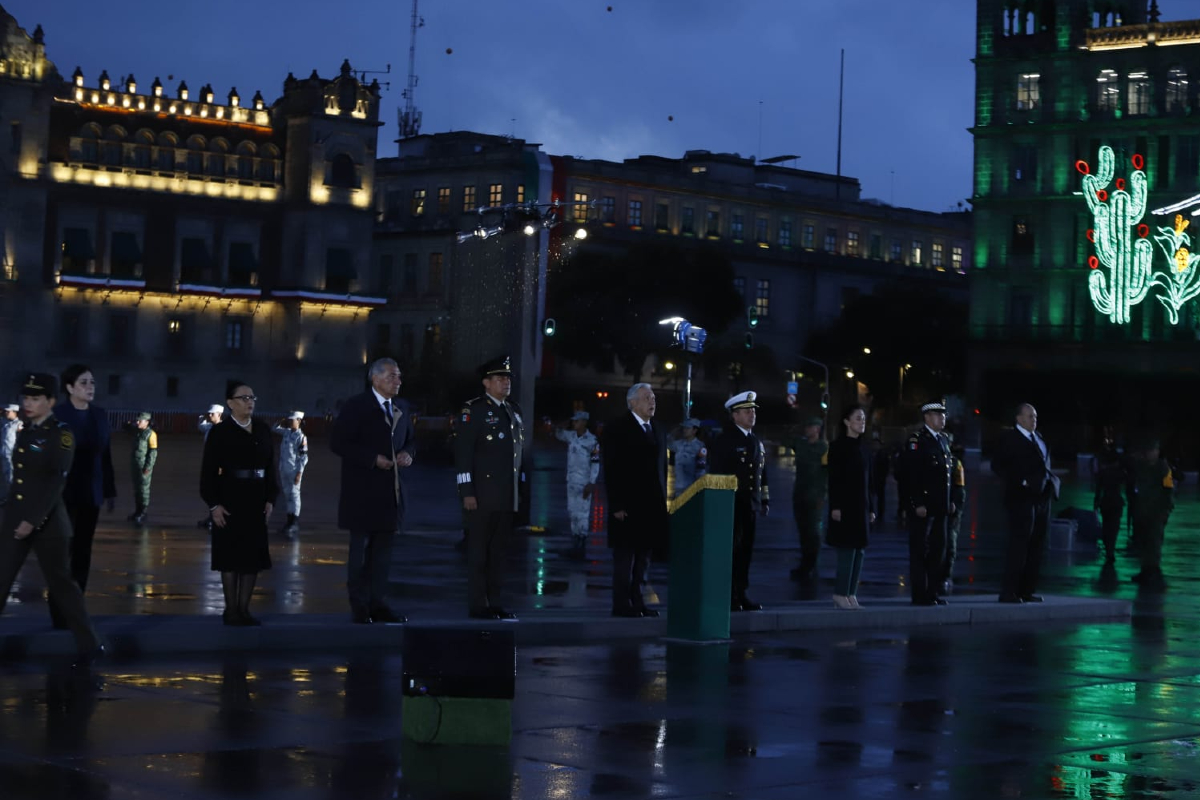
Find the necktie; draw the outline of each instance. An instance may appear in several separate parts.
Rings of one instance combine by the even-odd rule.
[[[653,435],[650,423],[646,422],[647,423],[643,423],[643,428],[647,435]]]
[[[390,400],[384,400],[383,407],[387,421],[390,427],[394,422],[394,417]]]

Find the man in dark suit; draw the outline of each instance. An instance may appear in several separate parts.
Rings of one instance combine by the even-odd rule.
[[[765,449],[759,437],[753,433],[758,405],[755,392],[749,391],[733,396],[724,405],[731,415],[731,425],[727,426],[713,443],[710,453],[710,471],[714,474],[736,475],[738,485],[734,500],[732,559],[731,611],[759,611],[763,606],[747,597],[750,567],[756,532],[757,514],[767,515],[769,508],[769,490],[765,465]]]
[[[1060,479],[1051,472],[1049,447],[1037,430],[1037,411],[1032,405],[1025,403],[1018,407],[1015,427],[1003,435],[992,462],[993,471],[1002,477],[1004,484],[1004,501],[1008,518],[1009,536],[1004,572],[999,600],[1006,603],[1041,602],[1043,598],[1035,593],[1049,524],[1051,503],[1059,496]]]
[[[655,396],[650,384],[638,383],[627,392],[628,412],[605,426],[601,450],[609,509],[608,524],[608,545],[613,551],[612,615],[620,617],[658,617],[659,611],[646,608],[642,594],[643,583],[653,545],[669,527],[666,487],[666,436],[660,425],[653,421],[656,408]]]
[[[406,618],[390,609],[385,600],[394,535],[402,527],[406,505],[401,472],[413,463],[415,436],[412,417],[406,401],[395,399],[402,382],[398,364],[390,358],[380,358],[369,369],[370,389],[346,401],[333,425],[330,448],[342,459],[338,521],[339,527],[350,531],[347,584],[353,621],[357,623],[384,622],[405,622]]]
[[[947,438],[942,432],[945,426],[946,410],[943,401],[937,400],[922,405],[923,425],[919,430],[910,435],[904,447],[898,472],[905,488],[904,497],[909,530],[910,586],[912,604],[926,606],[945,605],[947,601],[936,594],[941,581],[946,543],[948,518],[956,509],[950,497],[953,460]]]
[[[467,537],[468,576],[468,614],[477,619],[515,620],[515,615],[500,604],[509,541],[525,493],[524,432],[520,408],[510,399],[512,375],[510,357],[501,356],[479,367],[478,371],[485,390],[484,394],[465,403],[460,414],[455,442],[455,456],[458,490],[464,512]]]

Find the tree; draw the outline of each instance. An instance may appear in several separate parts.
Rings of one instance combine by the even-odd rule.
[[[683,246],[673,243],[637,243],[622,251],[606,250],[605,245],[588,243],[551,270],[547,290],[547,314],[557,321],[555,336],[545,344],[558,356],[581,365],[611,371],[618,360],[624,372],[638,379],[647,355],[664,350],[669,332],[658,321],[679,315],[717,336],[744,312],[741,296],[735,291],[733,265],[717,247],[705,245]]]
[[[867,385],[877,405],[884,407],[899,406],[901,372],[904,368],[904,405],[920,404],[930,396],[960,393],[964,390],[968,310],[966,299],[957,299],[924,286],[895,282],[879,286],[874,293],[860,296],[846,306],[836,322],[810,336],[804,354],[828,364],[833,384],[846,368],[854,371],[855,379]]]

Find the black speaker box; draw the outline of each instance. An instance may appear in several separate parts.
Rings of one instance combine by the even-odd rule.
[[[410,627],[405,627],[403,647],[403,694],[411,696],[429,695],[437,697],[513,699],[515,690],[515,638],[513,630],[484,630],[465,628]]]

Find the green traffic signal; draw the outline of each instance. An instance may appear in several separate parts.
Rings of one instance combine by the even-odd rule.
[[[748,326],[751,328],[755,328],[759,321],[759,313],[756,305],[747,306],[747,316]]]
[[[746,349],[752,349],[754,345],[753,335],[752,333],[745,334],[744,345]]]
[[[552,318],[547,318],[543,324],[543,332],[546,337],[552,337],[556,332],[556,321]]]

